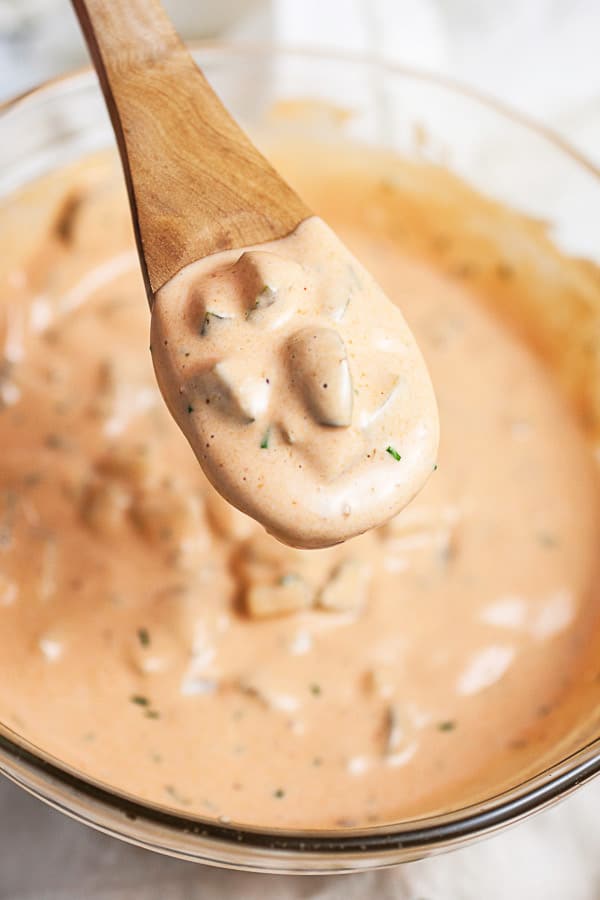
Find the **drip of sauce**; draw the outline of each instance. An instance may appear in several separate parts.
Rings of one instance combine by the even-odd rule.
[[[391,519],[415,496],[434,469],[438,445],[438,417],[433,389],[419,350],[401,314],[321,219],[313,216],[284,239],[241,251],[226,251],[189,265],[158,292],[153,308],[151,345],[156,375],[169,409],[188,439],[209,480],[228,501],[264,525],[273,536],[296,547],[316,548],[338,543]]]
[[[287,143],[269,149],[279,168],[376,276],[386,293],[405,310],[437,388],[442,430],[438,467],[412,504],[385,525],[332,548],[305,551],[282,545],[209,486],[190,448],[162,402],[147,353],[147,314],[120,174],[113,160],[93,159],[54,173],[6,202],[0,218],[0,427],[2,462],[0,469],[0,721],[72,768],[142,799],[207,817],[266,827],[342,828],[430,814],[487,798],[577,749],[599,698],[598,553],[600,526],[597,467],[577,410],[593,423],[593,357],[575,352],[572,341],[595,329],[600,313],[599,280],[588,264],[560,257],[534,225],[495,207],[440,171],[371,152]],[[567,404],[557,378],[521,338],[528,333],[572,394]],[[295,330],[280,343],[311,362],[310,350]],[[383,448],[386,471],[397,472],[403,465]],[[572,303],[569,331],[553,334],[565,322]],[[342,318],[333,328],[348,344]],[[309,400],[301,390],[294,399],[299,408]],[[282,359],[278,377],[287,378],[288,363]],[[240,331],[254,327],[239,316]]]

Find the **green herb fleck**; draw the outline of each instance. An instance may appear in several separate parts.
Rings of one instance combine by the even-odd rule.
[[[147,709],[145,712],[145,717],[149,719],[155,720],[160,718],[160,714],[157,710],[151,709]]]
[[[437,471],[438,469],[438,465],[436,462],[433,467],[433,471]]]
[[[145,695],[132,695],[130,699],[132,703],[143,707],[147,707],[151,704],[149,700]]]
[[[192,414],[194,411],[194,407],[190,404],[188,404],[187,409],[188,414]]]
[[[398,452],[393,446],[389,445],[386,448],[386,452],[391,456],[397,461],[401,461],[401,456]]]
[[[264,434],[260,443],[260,449],[268,449],[270,440],[271,432],[271,427],[269,426],[266,430]]]
[[[140,627],[137,632],[138,639],[142,647],[148,647],[150,644],[150,637],[149,633],[147,629],[143,627]]]
[[[322,694],[322,690],[321,686],[317,683],[312,683],[310,686],[310,692],[315,696],[319,696]]]
[[[285,791],[281,788],[279,788],[274,791],[273,796],[278,799],[282,799],[285,795]]]
[[[457,724],[454,720],[446,720],[438,723],[438,730],[442,732],[448,732],[452,731],[456,728]]]
[[[165,785],[164,789],[168,796],[172,798],[175,802],[181,805],[186,806],[190,805],[190,799],[180,793],[175,786],[168,784],[170,785]]]

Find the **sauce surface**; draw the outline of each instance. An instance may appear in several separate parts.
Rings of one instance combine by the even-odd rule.
[[[0,236],[6,249],[0,301],[0,649],[4,676],[0,682],[0,722],[69,765],[126,793],[191,813],[254,825],[322,828],[383,823],[451,808],[486,797],[558,758],[597,707],[599,506],[596,463],[574,413],[543,363],[486,306],[523,309],[536,295],[532,279],[520,281],[518,262],[497,250],[478,281],[484,255],[454,228],[441,235],[439,216],[420,187],[434,176],[369,153],[283,145],[270,152],[281,171],[336,231],[405,313],[437,387],[442,436],[438,468],[417,498],[387,525],[333,548],[305,551],[285,547],[232,507],[206,482],[190,448],[165,408],[154,379],[147,346],[148,318],[121,182],[112,159],[95,159],[45,179],[8,204],[0,215]],[[472,197],[478,230],[487,207]],[[511,223],[511,248],[517,246],[518,223]]]
[[[423,359],[400,312],[321,219],[312,216],[284,239],[250,249],[221,252],[186,267],[158,292],[152,310],[152,353],[157,378],[170,410],[190,442],[209,480],[226,499],[261,523],[279,539],[294,546],[321,549],[385,523],[407,505],[429,477],[436,462],[439,430],[435,395]]]

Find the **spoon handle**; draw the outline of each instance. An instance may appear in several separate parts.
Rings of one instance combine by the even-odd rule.
[[[96,68],[115,132],[126,179],[143,274],[150,304],[155,293],[185,265],[218,251],[247,246],[281,238],[293,231],[311,212],[258,151],[219,100],[183,44],[158,0],[72,0]]]

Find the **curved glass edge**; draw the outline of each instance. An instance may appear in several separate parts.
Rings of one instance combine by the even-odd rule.
[[[18,785],[51,806],[88,826],[146,849],[205,864],[261,872],[300,874],[339,873],[390,866],[459,846],[518,821],[554,803],[600,772],[600,739],[593,741],[557,764],[512,789],[482,803],[434,817],[360,829],[316,832],[239,828],[208,820],[186,816],[162,806],[145,804],[74,772],[0,725],[0,771]],[[600,180],[600,169],[552,131],[479,92],[442,76],[355,54],[278,46],[203,42],[193,45],[195,54],[231,54],[235,56],[276,54],[373,67],[398,75],[433,84],[459,94],[536,133]],[[95,79],[91,70],[87,67],[58,77],[0,104],[0,115],[57,91],[72,90]]]
[[[552,767],[512,789],[478,804],[432,817],[339,832],[335,831],[274,830],[236,826],[182,814],[167,807],[145,803],[68,768],[0,725],[0,772],[49,805],[94,828],[148,849],[196,862],[266,872],[337,872],[394,865],[453,848],[520,820],[552,804],[600,773],[600,740],[595,740]],[[172,845],[176,835],[178,847]]]
[[[600,168],[553,129],[530,116],[516,110],[499,100],[456,79],[427,70],[410,67],[369,54],[348,51],[316,48],[298,45],[285,45],[239,41],[229,43],[208,40],[187,42],[196,59],[201,53],[221,55],[225,52],[240,57],[247,55],[261,57],[277,54],[292,57],[312,59],[372,67],[382,71],[433,84],[469,99],[542,137],[595,176],[600,178]],[[51,78],[15,96],[0,102],[0,116],[13,108],[58,88],[73,86],[80,80],[96,81],[96,77],[90,66],[83,66]]]
[[[164,807],[147,805],[81,776],[9,739],[0,733],[0,771],[14,782],[52,807],[97,830],[144,848],[190,861],[257,872],[308,874],[340,873],[388,866],[413,860],[459,846],[521,820],[561,799],[600,772],[600,741],[596,741],[530,781],[485,803],[436,817],[393,825],[349,830],[348,835],[339,832],[277,831],[236,827],[186,816]]]

